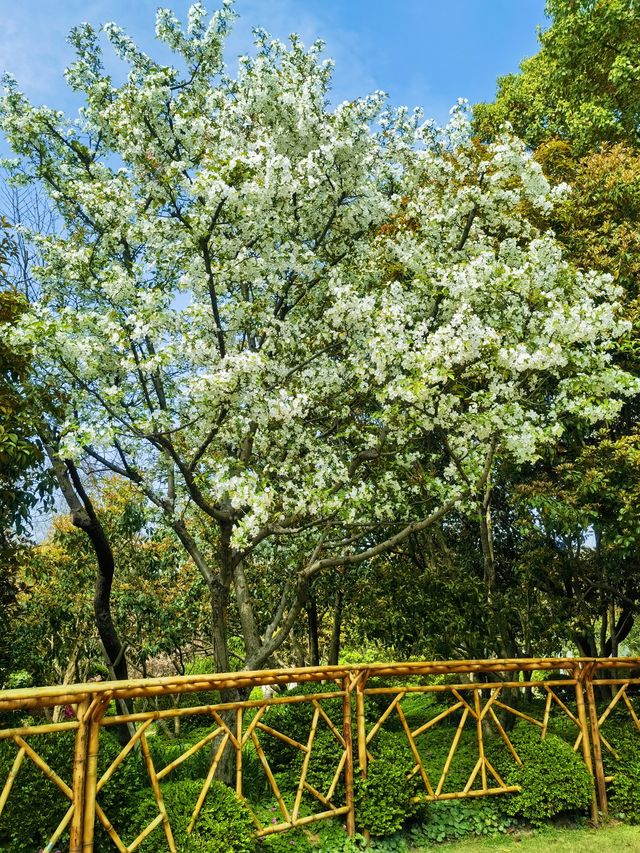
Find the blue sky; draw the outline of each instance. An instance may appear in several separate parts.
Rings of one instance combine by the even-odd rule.
[[[327,54],[335,59],[334,98],[336,102],[378,89],[388,92],[393,105],[422,106],[427,116],[442,122],[458,96],[473,101],[493,99],[496,76],[516,70],[520,59],[537,51],[536,25],[545,25],[544,0],[395,0],[239,0],[235,5],[240,16],[228,45],[228,61],[250,49],[251,27],[260,26],[282,39],[295,30],[307,43],[319,37],[327,43]],[[66,110],[74,109],[61,73],[72,57],[65,37],[72,26],[85,20],[97,25],[111,19],[122,25],[148,51],[153,52],[154,11],[158,5],[169,5],[183,19],[189,6],[188,0],[161,3],[149,0],[0,0],[0,69],[10,71],[33,101]]]

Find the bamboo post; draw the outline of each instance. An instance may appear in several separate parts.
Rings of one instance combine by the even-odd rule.
[[[365,708],[364,702],[365,698],[364,691],[368,676],[368,672],[364,671],[357,680],[356,687],[356,712],[358,755],[359,768],[362,778],[365,779],[367,774],[367,742],[366,731]]]
[[[591,818],[594,823],[598,823],[598,804],[595,789],[595,779],[589,737],[587,719],[584,700],[582,681],[583,670],[576,671],[576,682],[575,686],[576,698],[576,702],[582,738],[581,738],[584,762],[589,772],[594,780],[594,790],[592,798],[591,811]]]
[[[239,798],[242,798],[243,794],[242,763],[243,731],[243,710],[241,706],[236,709],[236,736],[237,740],[236,751],[236,793]]]
[[[351,698],[351,678],[347,675],[342,678],[342,687],[344,691],[343,704],[343,734],[345,745],[344,779],[345,783],[345,803],[348,808],[346,819],[346,826],[349,837],[353,838],[355,834],[354,778],[353,753],[352,713]]]
[[[482,789],[484,792],[487,788],[487,777],[485,757],[483,732],[482,725],[482,716],[480,702],[479,690],[474,690],[474,700],[477,724],[477,736],[479,756],[481,763],[481,771]]]
[[[600,810],[605,819],[608,813],[608,808],[605,776],[602,758],[601,740],[598,716],[592,680],[592,676],[593,668],[588,668],[585,681],[588,710],[589,715],[595,772]]]
[[[469,708],[465,708],[460,721],[458,725],[446,760],[436,789],[434,795],[437,800],[442,792],[448,774],[464,728],[469,712]]]
[[[187,830],[187,834],[191,834],[214,778],[217,767],[221,759],[227,744],[230,738],[230,732],[227,730],[223,736],[216,752],[205,781],[202,788],[197,802],[189,824]]]
[[[140,736],[140,744],[147,771],[163,827],[170,853],[177,853],[174,839],[170,823],[157,777],[153,761],[145,732]]]
[[[306,751],[301,770],[301,774],[291,815],[291,825],[294,826],[297,820],[305,785],[307,774],[320,715],[319,709],[316,706],[310,728],[310,733],[307,742]]]
[[[73,805],[74,809],[70,831],[70,853],[81,853],[83,844],[83,824],[85,805],[85,798],[88,734],[89,722],[86,717],[91,702],[88,698],[77,704],[76,713],[79,724],[75,737],[72,787],[73,791]]]
[[[0,816],[1,816],[7,801],[16,777],[24,759],[26,752],[24,748],[20,748],[15,757],[12,767],[0,796]]]
[[[96,811],[97,775],[100,731],[102,717],[109,704],[109,695],[107,694],[103,697],[96,697],[86,710],[84,717],[88,727],[86,760],[85,765],[85,778],[82,835],[82,850],[86,853],[92,853],[94,845],[94,836]]]

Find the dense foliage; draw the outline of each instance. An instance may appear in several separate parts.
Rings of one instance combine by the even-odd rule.
[[[45,201],[49,217],[29,217],[15,204],[0,230],[0,687],[128,674],[188,673],[398,657],[515,657],[564,653],[609,656],[638,648],[640,505],[640,7],[636,0],[550,0],[539,52],[499,83],[493,104],[455,105],[444,129],[404,109],[390,110],[382,93],[332,105],[332,67],[320,44],[281,43],[258,30],[253,51],[231,76],[222,58],[236,12],[228,1],[210,18],[198,2],[183,26],[169,10],[158,10],[155,30],[169,65],[143,52],[118,25],[76,27],[69,38],[77,54],[66,80],[83,105],[77,117],[31,103],[8,76],[0,103],[0,125],[13,151],[7,185]],[[368,774],[356,780],[357,818],[380,850],[504,831],[513,824],[583,814],[592,798],[592,780],[561,726],[543,739],[517,726],[513,738],[524,764],[515,767],[494,730],[485,741],[497,769],[522,793],[486,802],[411,803],[421,784],[401,726],[392,717],[372,743]],[[229,789],[215,781],[194,834],[185,831],[211,757],[202,751],[162,784],[180,850],[355,851],[364,839],[348,840],[338,822],[254,841],[250,814]],[[12,853],[35,850],[65,811],[50,785],[28,761],[10,801],[10,828],[0,824],[0,846]],[[611,715],[613,753],[605,755],[614,813],[637,823],[640,785],[637,733]],[[157,814],[142,762],[133,753],[119,772],[121,800],[108,787],[101,801],[113,820],[134,835]],[[149,746],[157,766],[168,764],[208,733],[207,719],[154,724]],[[329,790],[343,753],[340,740],[321,718],[306,779],[317,792]],[[306,750],[266,737],[263,754],[283,792],[294,793]],[[247,789],[264,821],[280,819],[253,741],[246,745]],[[314,711],[304,702],[270,707],[265,722],[304,745]],[[463,789],[477,764],[477,746],[464,732],[443,791]],[[426,772],[439,779],[458,717],[452,715],[423,751]],[[48,502],[54,481],[70,511],[30,538],[30,525]],[[43,757],[68,779],[70,739],[40,737]],[[410,725],[447,709],[416,694],[402,701]],[[13,744],[0,741],[0,782],[10,770]],[[384,713],[388,696],[367,699],[367,723]],[[161,827],[142,843],[143,852],[163,847]],[[323,705],[338,726],[343,709],[340,697]],[[106,44],[125,65],[125,79],[116,78]],[[115,754],[116,742],[105,737],[102,762]],[[305,789],[300,814],[318,804]]]

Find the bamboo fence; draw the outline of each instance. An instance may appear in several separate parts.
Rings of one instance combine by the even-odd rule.
[[[536,728],[544,740],[554,714],[575,727],[574,752],[580,753],[595,783],[591,812],[594,822],[607,813],[607,785],[614,778],[604,776],[603,751],[616,754],[605,733],[613,711],[625,713],[640,737],[640,712],[634,693],[640,689],[640,658],[548,658],[530,659],[417,662],[323,667],[156,678],[0,691],[0,741],[9,740],[15,748],[15,758],[0,785],[0,822],[10,816],[11,793],[19,788],[21,768],[29,761],[54,785],[68,805],[58,826],[53,828],[43,851],[47,853],[68,837],[70,853],[93,851],[95,827],[100,823],[119,853],[133,853],[152,832],[163,832],[168,852],[177,853],[170,814],[164,804],[162,783],[175,769],[206,748],[209,764],[187,831],[194,830],[223,757],[229,750],[235,756],[235,795],[246,803],[259,837],[329,819],[341,819],[352,837],[358,822],[354,800],[354,778],[366,778],[368,765],[375,760],[378,734],[394,717],[405,737],[415,763],[407,778],[417,777],[419,790],[413,801],[429,801],[500,795],[517,792],[519,787],[507,784],[487,755],[488,737],[500,741],[515,764],[523,764],[509,733],[508,718],[520,719]],[[118,769],[135,752],[144,764],[158,814],[128,845],[123,840],[132,827],[115,827],[99,803],[105,785],[118,785]],[[203,717],[211,730],[166,766],[156,768],[148,742],[156,727],[168,720],[191,716]],[[263,746],[266,738],[275,738],[302,756],[296,791],[283,794]],[[72,775],[68,782],[59,776],[37,750],[41,736],[74,732]],[[279,814],[266,822],[245,792],[246,749],[252,749]],[[336,741],[339,757],[328,789],[319,792],[308,777],[319,731]],[[277,706],[307,703],[311,722],[305,743],[270,724],[269,710]],[[465,729],[475,738],[478,758],[464,786],[449,791],[449,776]],[[231,690],[243,700],[158,708],[140,707],[140,700]],[[101,731],[126,724],[132,736],[103,773],[98,775]],[[443,769],[431,779],[424,755],[430,732],[439,725],[452,735]],[[435,694],[439,700],[433,715],[415,724],[402,706],[414,694]],[[535,691],[541,711],[539,717],[521,709],[519,700],[525,690]],[[251,699],[249,695],[253,687],[285,687],[280,694]],[[316,683],[319,687],[310,693],[288,695],[287,685]],[[65,706],[72,720],[48,722],[54,707]],[[40,715],[38,722],[21,723],[20,714]],[[133,700],[131,713],[119,713],[124,706],[121,700]],[[336,703],[342,710],[336,718]]]

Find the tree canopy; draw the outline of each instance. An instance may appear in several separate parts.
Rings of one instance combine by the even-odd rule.
[[[307,602],[312,578],[386,554],[454,514],[478,520],[484,582],[489,599],[499,594],[490,506],[498,467],[532,465],[576,423],[586,427],[614,417],[639,384],[612,355],[632,328],[620,304],[624,292],[611,274],[578,267],[547,223],[569,198],[566,184],[552,185],[527,147],[506,128],[479,142],[461,103],[443,130],[404,110],[389,111],[381,94],[330,106],[331,63],[323,59],[321,43],[306,49],[296,36],[287,46],[259,31],[253,56],[242,58],[236,77],[227,74],[221,56],[234,13],[228,3],[208,21],[202,5],[191,7],[186,28],[167,10],[157,12],[156,35],[175,54],[175,66],[163,65],[141,51],[117,25],[105,25],[106,38],[130,70],[124,84],[113,81],[104,64],[98,34],[86,24],[71,33],[78,58],[66,73],[69,85],[85,99],[79,118],[31,104],[11,79],[0,104],[0,123],[16,155],[13,180],[43,186],[62,226],[51,234],[23,228],[38,249],[38,296],[5,332],[12,346],[23,348],[41,382],[58,389],[61,409],[46,420],[54,457],[128,480],[179,541],[206,581],[211,604],[215,662],[219,669],[229,668],[227,624],[232,603],[242,630],[245,666],[263,666],[287,638]],[[269,604],[255,595],[266,572],[272,580]]]

